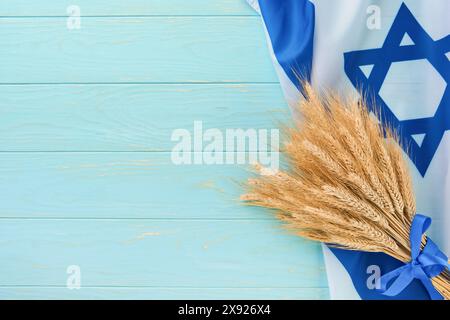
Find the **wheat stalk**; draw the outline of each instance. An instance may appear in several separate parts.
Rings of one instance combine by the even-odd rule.
[[[416,208],[415,199],[410,175],[396,134],[388,128],[383,128],[367,110],[365,103],[354,99],[345,99],[336,94],[318,95],[309,85],[305,84],[306,100],[298,104],[297,108],[302,117],[302,122],[291,128],[286,128],[286,142],[282,150],[290,166],[288,171],[280,171],[273,175],[260,175],[255,179],[250,179],[247,185],[249,191],[240,198],[248,204],[274,209],[278,212],[277,216],[287,223],[287,227],[302,237],[335,245],[346,249],[376,252],[383,252],[406,263],[411,259],[409,236],[411,224]],[[431,280],[435,287],[446,299],[450,299],[450,275],[447,270]],[[427,242],[424,236],[423,245]]]

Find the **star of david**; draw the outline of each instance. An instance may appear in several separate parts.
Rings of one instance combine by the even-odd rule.
[[[422,176],[424,176],[437,150],[445,132],[450,129],[450,91],[449,87],[450,73],[450,61],[446,55],[450,50],[450,34],[439,40],[433,40],[417,21],[406,5],[402,4],[397,14],[385,40],[381,48],[355,51],[344,53],[345,71],[354,86],[370,98],[369,109],[373,111],[377,110],[380,115],[380,120],[397,129],[403,146],[407,149],[409,156]],[[446,83],[445,90],[435,113],[432,117],[399,120],[380,95],[380,90],[393,62],[419,60],[426,59],[438,73]],[[374,65],[368,77],[363,72],[360,66]],[[406,33],[414,44],[401,45],[402,40]],[[412,136],[419,134],[425,135],[420,145]]]

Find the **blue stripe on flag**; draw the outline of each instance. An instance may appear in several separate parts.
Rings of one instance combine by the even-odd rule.
[[[259,0],[259,5],[276,59],[294,85],[302,92],[301,83],[302,79],[310,82],[313,56],[313,45],[315,18],[315,9],[313,4],[308,0]],[[379,266],[382,274],[390,271],[400,266],[401,262],[383,253],[370,253],[330,248],[333,253],[343,265],[351,277],[356,290],[362,299],[429,299],[428,293],[420,281],[415,280],[401,293],[395,297],[390,297],[383,295],[375,289],[369,289],[367,282],[369,275],[366,269],[373,264]]]
[[[369,266],[379,266],[382,275],[403,265],[403,263],[393,258],[386,254],[382,253],[363,252],[339,249],[335,248],[329,248],[342,264],[350,275],[355,288],[362,299],[369,300],[426,300],[430,299],[429,295],[422,283],[418,279],[413,280],[409,286],[404,289],[401,293],[394,297],[391,297],[381,294],[378,290],[368,288],[367,281],[371,273],[367,271]]]
[[[276,58],[286,74],[295,86],[301,90],[301,80],[309,81],[312,65],[314,28],[315,21],[314,6],[309,0],[259,0],[259,5]]]

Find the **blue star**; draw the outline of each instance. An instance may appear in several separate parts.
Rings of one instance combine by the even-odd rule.
[[[408,152],[408,154],[420,173],[424,177],[446,130],[450,130],[450,90],[448,85],[450,78],[450,62],[446,55],[450,50],[450,35],[435,41],[427,34],[404,3],[400,7],[395,19],[381,48],[356,51],[344,53],[345,71],[354,86],[374,101],[368,106],[372,111],[379,110],[381,121],[397,129],[404,147]],[[426,59],[446,82],[445,91],[433,117],[404,120],[400,121],[381,97],[379,93],[392,63],[402,61],[421,60]],[[360,66],[374,65],[369,77],[364,76]],[[415,44],[409,45],[399,45],[406,33]],[[420,146],[411,135],[424,134],[423,142]]]

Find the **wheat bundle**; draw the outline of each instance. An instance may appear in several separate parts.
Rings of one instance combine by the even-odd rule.
[[[333,245],[344,249],[385,253],[405,263],[411,262],[410,230],[416,211],[416,204],[410,175],[397,136],[393,131],[379,124],[378,119],[368,112],[365,103],[355,98],[344,98],[335,94],[320,95],[313,91],[310,86],[305,85],[307,99],[297,106],[302,121],[291,128],[286,128],[286,142],[282,149],[288,164],[288,169],[279,171],[272,175],[260,175],[248,180],[246,193],[241,197],[247,204],[275,209],[279,218],[286,222],[287,227],[300,236]],[[445,299],[450,299],[450,272],[444,267],[439,275],[432,278],[432,284]],[[422,240],[422,248],[427,244],[428,238],[423,235]]]

